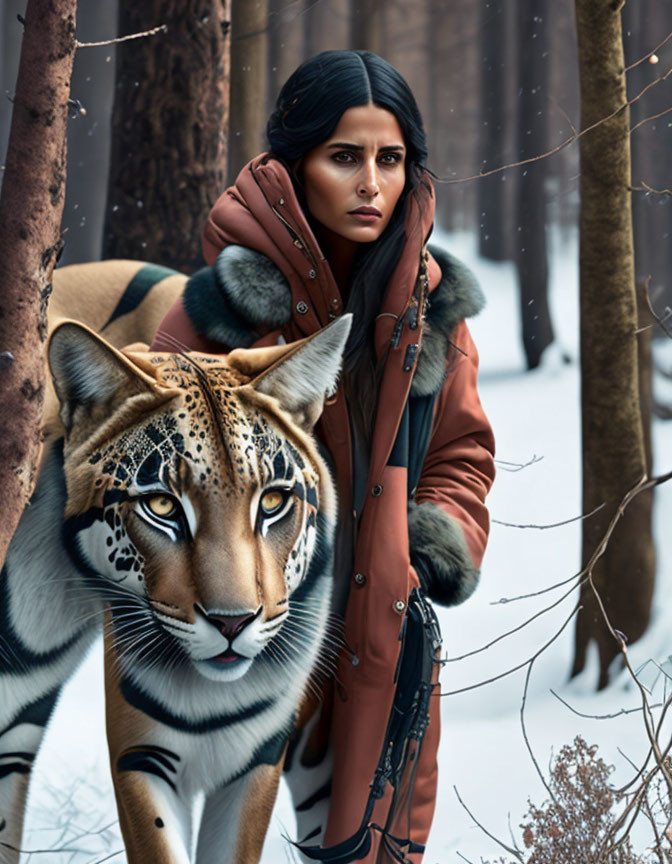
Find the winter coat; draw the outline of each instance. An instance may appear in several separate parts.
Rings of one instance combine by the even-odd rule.
[[[469,598],[477,583],[490,523],[484,501],[494,477],[494,440],[477,393],[478,355],[464,319],[481,310],[484,297],[470,272],[451,255],[432,247],[428,256],[429,301],[424,322],[414,300],[420,260],[433,223],[434,194],[427,176],[407,205],[406,242],[375,321],[374,342],[378,358],[386,356],[372,438],[366,500],[359,518],[345,621],[345,650],[339,657],[333,711],[334,771],[325,846],[339,843],[352,835],[360,825],[383,741],[394,692],[394,677],[406,601],[418,580],[433,601],[450,606]],[[205,260],[212,266],[191,278],[182,298],[167,315],[160,328],[195,349],[211,351],[276,343],[280,333],[288,342],[315,332],[344,310],[335,280],[296,198],[289,175],[280,163],[264,154],[248,164],[212,208],[202,237]],[[412,802],[409,838],[422,846],[427,839],[434,809],[439,728],[439,686],[431,699],[430,722],[420,753]],[[318,431],[332,456],[343,518],[352,518],[351,434],[345,397],[342,388],[326,404]],[[390,799],[388,794],[378,801],[371,821],[384,826]],[[407,828],[397,825],[398,836],[409,836]],[[164,348],[158,335],[153,347]],[[375,860],[375,848],[365,860]]]

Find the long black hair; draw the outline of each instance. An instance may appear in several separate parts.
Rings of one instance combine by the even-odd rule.
[[[355,314],[345,354],[346,389],[356,422],[369,438],[379,378],[373,346],[373,326],[387,286],[404,247],[406,205],[421,182],[427,156],[426,138],[419,109],[408,84],[395,68],[381,57],[369,51],[340,50],[323,52],[300,65],[283,86],[267,125],[267,134],[271,154],[287,166],[306,215],[310,219],[301,188],[292,169],[301,157],[331,136],[344,112],[350,108],[371,104],[389,111],[395,116],[403,134],[406,151],[405,169],[406,183],[394,212],[383,234],[374,242],[360,245],[350,277],[347,310]]]

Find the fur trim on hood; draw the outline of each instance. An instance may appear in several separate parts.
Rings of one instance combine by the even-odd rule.
[[[262,253],[233,243],[218,254],[214,267],[204,269],[190,277],[184,292],[184,307],[195,329],[201,334],[230,348],[249,347],[266,330],[284,326],[290,321],[292,312],[292,297],[289,283],[278,267]],[[459,322],[480,312],[485,303],[484,296],[473,275],[460,261],[440,248],[429,246],[430,252],[440,266],[442,279],[430,295],[421,348],[411,389],[412,396],[424,396],[438,391],[443,383],[451,334]]]

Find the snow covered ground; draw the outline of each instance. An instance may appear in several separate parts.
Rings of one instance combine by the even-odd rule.
[[[481,397],[496,432],[499,460],[520,464],[539,460],[520,471],[510,471],[502,464],[489,501],[492,519],[517,524],[543,524],[564,521],[581,513],[580,492],[577,272],[577,241],[553,233],[552,304],[558,339],[540,370],[524,374],[513,267],[479,261],[470,236],[435,237],[474,269],[487,294],[488,308],[471,326],[481,357]],[[435,823],[425,859],[430,864],[467,860],[496,859],[502,851],[476,826],[457,800],[455,788],[475,816],[494,834],[509,842],[509,820],[515,831],[526,810],[528,796],[539,804],[546,796],[524,744],[519,721],[525,673],[524,669],[499,681],[443,698],[440,782]],[[99,643],[65,692],[37,762],[30,800],[25,849],[41,850],[67,847],[68,852],[25,855],[23,861],[80,864],[105,860],[123,862],[104,739],[102,684],[102,651]],[[523,529],[494,524],[479,591],[464,606],[439,612],[449,658],[476,650],[556,600],[561,591],[505,604],[496,601],[539,590],[571,576],[578,571],[580,526],[577,521],[552,530]],[[617,748],[637,763],[647,747],[641,718],[637,713],[611,720],[583,720],[552,696],[551,688],[582,713],[603,714],[637,706],[639,696],[623,674],[603,693],[594,693],[597,669],[595,656],[583,676],[569,683],[573,629],[572,625],[535,661],[524,719],[538,763],[545,769],[552,755],[579,733],[600,747],[600,755],[616,765],[615,782],[629,780],[633,772]],[[573,596],[520,632],[473,656],[446,666],[441,679],[444,692],[472,687],[528,660],[562,625],[576,601]],[[672,574],[672,557],[664,528],[672,516],[672,483],[657,489],[655,517],[659,567],[652,628],[630,651],[635,666],[651,658],[662,662],[672,651],[672,638],[667,622]],[[282,833],[292,834],[292,817],[286,794],[280,793],[264,851],[263,864],[292,861]],[[657,473],[672,469],[672,424],[656,423],[654,434]],[[672,346],[662,346],[667,366],[672,365]],[[573,359],[569,366],[560,359],[564,351]]]

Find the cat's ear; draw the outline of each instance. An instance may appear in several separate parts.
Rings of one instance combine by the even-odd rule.
[[[289,412],[301,426],[308,430],[312,429],[322,411],[325,398],[335,392],[342,363],[343,353],[352,324],[352,314],[343,314],[326,327],[307,338],[287,345],[263,349],[237,350],[228,355],[227,361],[245,374],[253,377],[249,384],[256,392],[275,397],[283,410]]]
[[[47,352],[49,366],[55,390],[61,404],[60,416],[66,431],[70,433],[76,415],[84,418],[92,414],[94,407],[104,405],[110,415],[125,401],[133,396],[145,393],[164,398],[175,394],[162,388],[153,377],[87,327],[77,322],[65,320],[57,325],[50,336]]]

